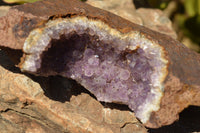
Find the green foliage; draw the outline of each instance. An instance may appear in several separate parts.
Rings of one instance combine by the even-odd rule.
[[[185,13],[187,15],[183,16],[184,21],[181,26],[182,26],[183,30],[184,30],[184,34],[188,36],[194,41],[197,43],[200,43],[200,0],[186,0],[184,1]]]
[[[187,15],[189,15],[191,17],[200,15],[200,0],[185,0],[184,5]]]

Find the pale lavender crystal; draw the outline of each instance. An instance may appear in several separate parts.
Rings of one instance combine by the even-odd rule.
[[[24,46],[24,52],[31,54],[31,58],[26,57],[22,70],[27,71],[46,76],[51,75],[61,75],[75,80],[96,96],[98,100],[106,102],[113,102],[127,104],[131,109],[135,111],[137,117],[138,117],[145,123],[148,119],[151,111],[156,111],[158,108],[159,101],[162,95],[161,92],[161,86],[160,79],[163,75],[162,74],[166,64],[161,56],[161,49],[150,41],[146,40],[137,34],[133,33],[133,35],[123,35],[123,39],[119,37],[122,34],[112,29],[112,31],[103,29],[110,29],[107,25],[94,21],[90,22],[89,20],[81,18],[74,18],[74,20],[63,20],[49,23],[43,31],[34,31],[30,34],[30,38],[27,39]],[[38,42],[43,41],[40,37],[42,33],[48,37],[52,39],[41,46]],[[98,25],[102,25],[106,28],[98,28]],[[33,59],[33,57],[41,57],[41,59]],[[42,50],[37,50],[39,46]],[[149,105],[149,108],[145,107]],[[133,38],[128,38],[130,36]],[[33,67],[37,66],[37,68]]]
[[[92,92],[96,96],[98,100],[102,101],[111,102],[131,103],[129,106],[135,110],[133,111],[137,111],[137,107],[144,102],[146,98],[148,93],[150,93],[150,76],[154,69],[149,63],[152,59],[147,59],[143,50],[139,48],[135,51],[132,54],[125,50],[118,54],[120,51],[116,48],[109,44],[103,41],[98,41],[100,47],[90,43],[90,38],[92,41],[93,37],[85,34],[79,35],[75,33],[70,39],[54,40],[52,42],[52,47],[42,54],[44,65],[43,63],[40,72],[44,73],[48,73],[53,70],[66,76],[72,78],[76,80],[81,84]],[[51,59],[51,64],[46,63]],[[103,50],[100,48],[107,48]]]

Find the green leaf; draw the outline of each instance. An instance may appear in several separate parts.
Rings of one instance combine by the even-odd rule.
[[[196,15],[200,15],[200,0],[185,0],[184,4],[186,12],[188,16],[192,17]]]

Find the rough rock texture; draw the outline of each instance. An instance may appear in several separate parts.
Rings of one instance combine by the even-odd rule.
[[[6,14],[10,8],[9,6],[0,6],[0,17],[7,15]]]
[[[114,29],[110,29],[107,25],[101,22],[81,17],[73,17],[75,18],[58,19],[50,21],[41,29],[34,29],[26,40],[23,49],[24,53],[26,53],[20,65],[21,70],[45,76],[56,75],[60,75],[65,77],[74,79],[96,96],[99,101],[120,103],[127,104],[135,113],[138,118],[144,123],[148,120],[151,112],[158,110],[160,101],[162,94],[161,90],[162,86],[160,83],[167,74],[166,69],[167,62],[163,57],[163,52],[161,48],[146,40],[139,35],[134,33],[126,34],[122,35]]]
[[[200,105],[200,99],[199,101],[200,91],[199,93],[200,83],[199,79],[200,71],[200,58],[199,54],[189,50],[177,41],[173,40],[172,38],[132,23],[112,14],[73,0],[69,1],[56,1],[56,5],[54,0],[44,1],[15,7],[10,10],[6,17],[1,18],[0,21],[2,24],[0,28],[0,32],[3,36],[0,40],[0,45],[16,49],[22,49],[23,45],[31,30],[36,29],[36,39],[32,41],[35,42],[47,38],[39,35],[40,30],[42,36],[44,32],[43,32],[45,28],[40,27],[47,27],[52,22],[53,24],[62,17],[61,21],[64,21],[64,18],[70,19],[82,16],[83,18],[92,19],[107,25],[109,31],[118,31],[116,32],[108,32],[111,36],[117,32],[118,38],[126,37],[131,40],[135,37],[142,43],[136,42],[136,46],[140,46],[145,53],[145,54],[150,51],[144,47],[152,44],[156,49],[156,47],[160,48],[153,57],[161,60],[157,63],[162,63],[163,60],[167,60],[168,64],[167,69],[168,73],[167,77],[163,76],[164,81],[158,82],[164,86],[157,89],[164,92],[162,99],[158,101],[160,106],[159,110],[152,112],[150,117],[147,122],[145,120],[144,124],[149,127],[161,127],[159,126],[170,124],[178,118],[178,113],[180,112],[189,105]],[[34,46],[38,46],[36,42],[31,45],[27,44],[25,48],[26,56],[22,59],[22,63],[27,61],[28,53],[26,49],[32,50],[36,50],[36,53],[47,47],[41,47],[41,49],[35,49]],[[125,49],[125,53],[121,53],[122,56],[129,54],[133,55],[139,51],[140,49],[133,47],[133,49],[129,47],[129,51]],[[36,54],[37,56],[32,60],[40,61],[40,54]],[[122,52],[124,47],[131,46],[125,43],[122,45]],[[55,27],[49,31],[56,31]],[[64,39],[57,39],[57,42],[61,41]],[[31,36],[34,36],[34,32],[31,32]],[[39,44],[46,44],[46,41]],[[111,41],[111,46],[115,46]],[[157,71],[159,72],[165,74],[163,71]],[[127,35],[133,35],[132,38]],[[105,51],[110,49],[104,48]],[[81,20],[79,25],[77,24],[80,28]],[[138,57],[142,57],[141,53]],[[150,67],[155,67],[155,64]],[[82,84],[87,87],[83,82]],[[52,36],[56,37],[56,34]],[[52,45],[46,45],[51,47]],[[33,45],[34,49],[31,49]],[[118,45],[116,48],[120,48]],[[19,65],[23,67],[23,64]],[[155,99],[155,96],[151,97]],[[39,8],[41,6],[44,8]],[[152,48],[151,46],[147,48]],[[159,92],[158,94],[163,94]],[[81,33],[76,31],[77,33]]]
[[[135,117],[133,112],[128,111],[124,111],[114,108],[103,107],[99,102],[87,94],[86,93],[82,93],[75,95],[69,95],[69,93],[75,89],[76,91],[80,91],[80,88],[71,88],[68,80],[63,80],[65,91],[59,92],[67,94],[62,97],[70,100],[69,101],[61,102],[55,100],[49,99],[44,93],[44,89],[60,90],[59,85],[51,86],[47,87],[50,83],[46,77],[43,81],[43,88],[43,90],[39,84],[28,77],[22,74],[10,72],[6,69],[14,70],[11,64],[1,50],[0,53],[0,58],[1,56],[0,65],[1,63],[0,70],[0,129],[1,133],[13,133],[11,132],[19,133],[27,132],[42,133],[59,133],[63,132],[68,133],[111,133],[130,133],[135,132],[142,133],[146,133],[146,129],[138,121]],[[60,94],[58,100],[63,96]],[[56,83],[55,78],[52,82]],[[5,68],[1,67],[4,66]]]
[[[143,8],[135,9],[133,2],[133,0],[87,0],[87,3],[93,6],[109,11],[126,19],[132,22],[137,24],[142,25],[151,29],[157,31],[161,33],[166,34],[174,38],[175,40],[177,37],[176,32],[173,30],[171,22],[168,17],[163,14],[163,12],[157,9],[153,9]]]

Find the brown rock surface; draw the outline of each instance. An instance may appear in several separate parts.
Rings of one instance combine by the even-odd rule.
[[[78,2],[73,0],[70,2],[56,1],[56,5],[54,0],[45,1],[39,2],[32,4],[28,4],[12,8],[6,16],[0,19],[1,24],[0,27],[0,32],[3,36],[0,40],[0,45],[8,47],[15,49],[21,49],[27,36],[32,29],[42,26],[48,19],[48,17],[54,16],[54,19],[59,16],[70,15],[81,15],[89,17],[98,19],[107,23],[113,28],[118,30],[123,33],[126,33],[130,31],[136,31],[140,32],[147,38],[156,42],[164,48],[169,64],[168,69],[169,73],[167,77],[164,82],[164,95],[161,101],[160,109],[156,112],[152,113],[150,120],[146,123],[146,126],[156,128],[161,126],[170,124],[178,119],[178,115],[182,110],[190,105],[195,105],[200,106],[200,99],[199,101],[200,94],[200,77],[199,79],[200,71],[200,55],[188,49],[178,42],[167,36],[150,30],[146,28],[140,26],[129,22],[121,18],[109,13]],[[30,92],[26,92],[24,86],[21,90],[15,92],[20,92],[18,97],[23,103],[27,101],[32,103],[34,98],[39,99],[34,102],[38,103],[42,103],[48,110],[49,108],[55,112],[60,111],[55,109],[62,106],[62,111],[65,112],[62,104],[50,100],[39,93],[36,95],[31,95],[36,90],[30,90],[30,88],[26,87]],[[15,78],[17,80],[13,80],[12,84],[19,86],[15,81],[24,81],[21,83],[27,83],[28,78],[22,79]],[[67,128],[69,130],[73,129],[77,125],[69,124]],[[103,128],[99,127],[95,130],[106,130],[110,131],[111,129]],[[64,113],[61,117],[70,119],[72,117],[67,117]],[[28,100],[20,94],[26,93]],[[74,119],[78,122],[80,121],[80,117],[76,118],[75,116]],[[5,81],[10,78],[5,77],[4,75],[3,80]],[[107,122],[111,122],[112,115],[107,121]],[[4,84],[1,86],[8,86],[10,85]],[[61,122],[63,125],[61,126],[65,127],[66,125]],[[53,105],[57,105],[54,109]],[[5,106],[1,108],[5,110]],[[127,128],[131,125],[127,124]],[[40,8],[41,5],[44,8]],[[102,121],[99,118],[98,121]],[[98,126],[93,123],[95,126],[92,127]],[[82,125],[83,127],[88,125]],[[52,4],[54,5],[52,9]],[[52,118],[47,118],[52,120]],[[52,105],[51,107],[48,105]],[[122,129],[125,130],[126,128]]]
[[[126,19],[137,24],[141,25],[143,24],[143,20],[142,19],[139,15],[139,14],[136,13],[136,10],[132,1],[133,0],[122,0],[124,1],[120,0],[87,0],[86,3],[87,3],[95,7],[96,7],[109,11]]]
[[[129,111],[122,111],[118,109],[112,109],[103,107],[100,103],[89,95],[85,93],[81,93],[78,95],[74,95],[66,98],[70,101],[61,102],[49,99],[44,93],[44,92],[40,85],[36,82],[35,82],[30,78],[22,74],[9,71],[6,69],[12,69],[13,71],[12,62],[11,64],[1,50],[0,55],[1,59],[0,74],[0,127],[1,133],[13,132],[18,133],[24,132],[51,133],[69,132],[76,133],[80,132],[97,133],[121,133],[142,132],[146,133],[146,129],[138,121],[135,117],[133,113]],[[42,80],[44,86],[48,86],[49,82],[46,78]],[[69,86],[65,86],[65,90],[69,88]],[[52,88],[55,89],[60,89],[58,88]],[[46,89],[51,89],[47,87]],[[3,68],[3,66],[7,68]]]
[[[0,6],[0,17],[7,15],[6,14],[10,8],[10,6]]]
[[[155,9],[141,8],[137,9],[136,10],[132,0],[87,0],[87,3],[93,6],[109,11],[126,19],[132,22],[137,24],[142,25],[151,29],[168,35],[174,38],[175,40],[177,37],[176,32],[173,30],[171,21],[170,21],[168,17],[164,15],[164,14],[161,10]]]

